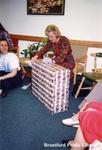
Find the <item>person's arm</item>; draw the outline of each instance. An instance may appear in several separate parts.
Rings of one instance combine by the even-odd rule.
[[[40,51],[38,51],[34,57],[33,56],[31,61],[33,62],[36,62],[37,60],[38,59],[42,57],[43,57],[44,54],[47,53],[52,46],[52,45],[51,41],[48,41],[46,45],[44,46],[46,47],[41,48]]]
[[[38,59],[42,57],[43,57],[43,55],[49,51],[50,48],[51,50],[52,46],[52,42],[48,40],[47,44],[36,53],[36,55]]]
[[[16,76],[18,69],[16,68],[17,69],[13,69],[11,73],[9,73],[6,75],[0,77],[0,80],[3,80],[14,77],[15,76]]]
[[[4,36],[7,41],[9,45],[9,47],[11,50],[14,46],[12,39],[11,39],[9,34],[7,34],[9,33],[5,31],[4,34]]]

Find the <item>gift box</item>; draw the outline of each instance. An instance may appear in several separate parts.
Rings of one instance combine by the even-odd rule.
[[[69,92],[70,74],[70,70],[67,69],[58,65],[54,64],[47,64],[40,62],[33,62],[32,67],[32,92],[38,99],[39,100],[45,105],[52,114],[67,111],[68,109],[68,104]]]

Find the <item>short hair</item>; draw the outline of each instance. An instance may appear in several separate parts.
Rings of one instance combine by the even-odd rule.
[[[4,38],[2,38],[1,40],[0,38],[0,43],[2,41],[6,41],[8,45],[8,41]]]
[[[45,34],[47,37],[49,32],[53,32],[57,37],[61,36],[61,34],[59,28],[55,25],[51,24],[53,25],[48,25],[45,30]]]

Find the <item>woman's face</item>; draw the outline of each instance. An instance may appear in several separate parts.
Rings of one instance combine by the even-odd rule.
[[[3,55],[4,54],[8,53],[8,43],[5,41],[0,41],[0,51]]]
[[[57,38],[55,33],[53,32],[49,32],[48,35],[48,39],[53,42],[53,43],[57,41]]]

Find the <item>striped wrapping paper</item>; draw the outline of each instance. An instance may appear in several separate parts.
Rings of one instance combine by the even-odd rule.
[[[35,61],[32,65],[32,91],[34,95],[35,96],[45,105],[52,114],[62,112],[67,111],[68,107],[69,88],[70,76],[70,71],[58,65],[54,64],[46,64],[41,62],[37,63]]]

